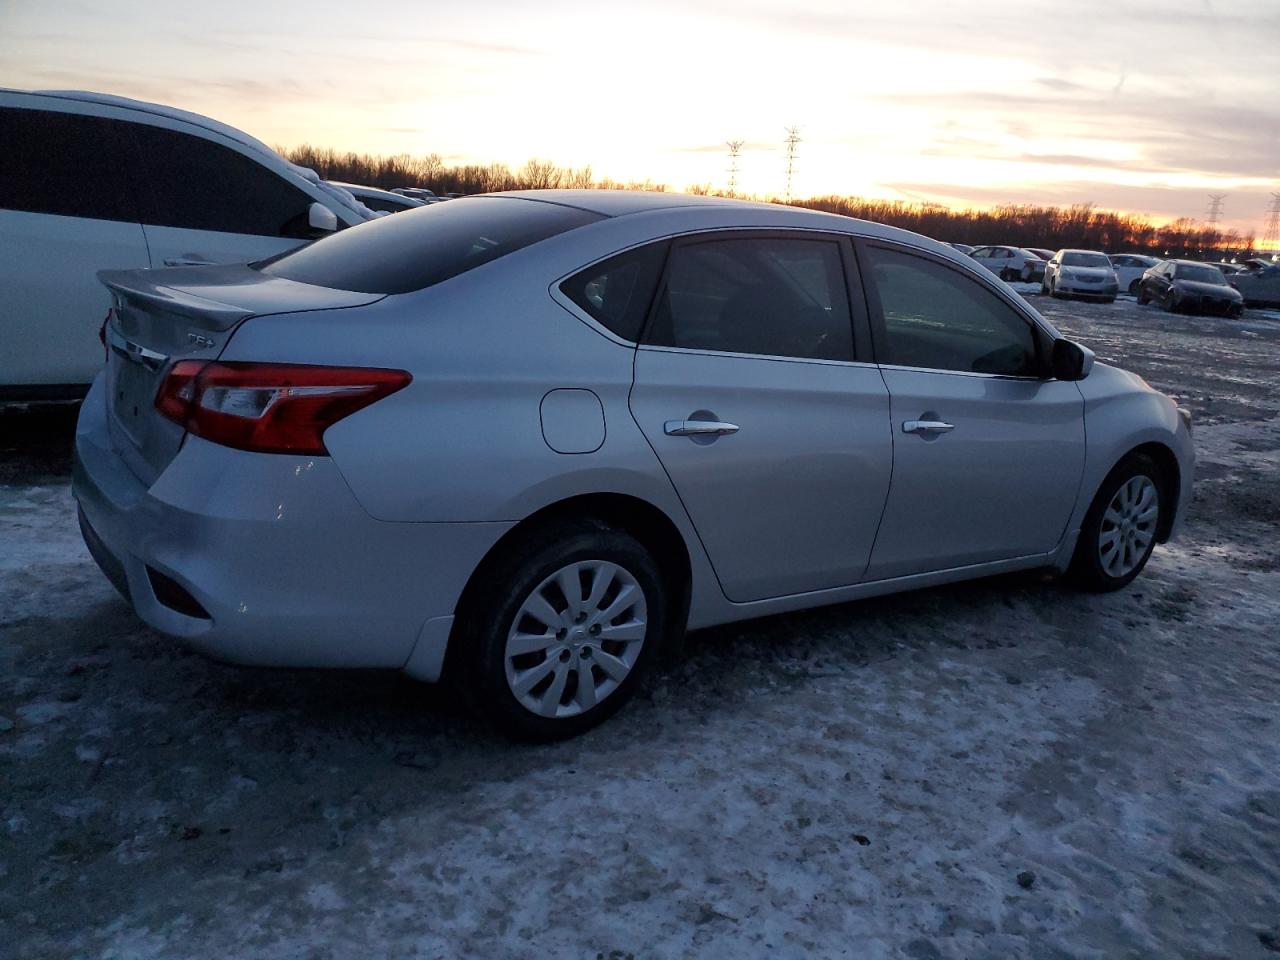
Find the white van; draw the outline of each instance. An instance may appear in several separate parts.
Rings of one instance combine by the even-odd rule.
[[[28,92],[0,89],[0,294],[0,402],[71,398],[82,395],[104,361],[98,332],[110,305],[109,293],[96,278],[97,270],[243,262],[266,258],[324,234],[378,216],[345,191],[324,183],[311,171],[290,164],[264,144],[238,130],[196,114],[109,95],[78,92]]]

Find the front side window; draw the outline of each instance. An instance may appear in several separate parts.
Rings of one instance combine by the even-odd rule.
[[[638,341],[650,307],[655,289],[659,280],[669,244],[664,241],[628,251],[587,268],[561,284],[561,289],[571,300],[603,326],[624,339]]]
[[[137,166],[127,132],[128,124],[122,121],[59,111],[0,108],[0,209],[113,221],[140,222],[141,216],[134,188]]]
[[[239,234],[306,239],[309,235],[308,212],[312,198],[282,176],[245,155],[209,139],[171,129],[142,124],[131,124],[143,165],[141,188],[148,203],[145,224]]]
[[[890,365],[1013,376],[1035,376],[1038,372],[1036,342],[1030,322],[978,282],[953,269],[918,256],[871,245],[866,250],[872,278],[883,312],[884,336],[880,361]]]
[[[647,341],[651,344],[692,349],[796,358],[850,361],[854,358],[851,316],[839,242],[825,239],[758,237],[678,244],[671,250],[664,289],[660,295]]]

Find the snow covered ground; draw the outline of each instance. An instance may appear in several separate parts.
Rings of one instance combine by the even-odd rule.
[[[0,414],[0,958],[700,957],[847,958],[1275,957],[1280,937],[1280,320],[1251,313],[1239,321],[1171,316],[1132,304],[1086,305],[1032,298],[1058,325],[1193,408],[1200,465],[1195,506],[1182,540],[1158,549],[1144,577],[1114,596],[1083,596],[1033,575],[994,579],[701,632],[641,700],[586,738],[536,749],[491,740],[472,727],[445,692],[388,675],[246,670],[213,664],[142,627],[93,566],[77,536],[67,479],[70,410]]]

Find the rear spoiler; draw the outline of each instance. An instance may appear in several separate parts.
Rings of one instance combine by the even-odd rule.
[[[97,277],[116,297],[139,307],[146,312],[161,312],[200,321],[202,327],[226,331],[254,313],[251,309],[201,297],[186,291],[158,282],[163,273],[147,270],[104,270],[97,273]]]

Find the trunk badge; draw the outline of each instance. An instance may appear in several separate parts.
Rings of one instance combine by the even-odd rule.
[[[210,348],[215,346],[215,342],[211,339],[200,334],[189,332],[187,338],[189,343],[198,348]]]

